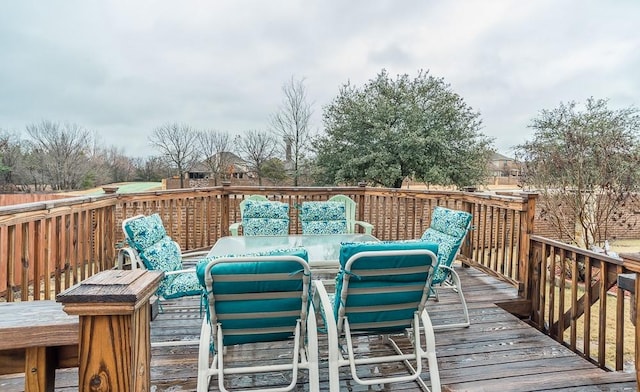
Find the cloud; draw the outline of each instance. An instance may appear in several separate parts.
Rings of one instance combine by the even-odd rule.
[[[282,101],[281,85],[293,76],[305,78],[309,98],[314,104],[313,128],[322,129],[322,107],[331,102],[346,81],[361,86],[386,67],[390,75],[407,74],[414,76],[420,68],[446,80],[482,116],[485,134],[495,138],[497,150],[505,153],[531,135],[527,125],[540,109],[556,107],[560,101],[583,100],[590,96],[610,99],[613,106],[637,105],[640,100],[640,36],[636,32],[640,3],[633,0],[605,2],[575,0],[523,2],[512,0],[438,2],[413,0],[400,3],[384,1],[186,1],[105,1],[97,2],[73,1],[52,3],[28,1],[0,3],[0,50],[5,60],[0,63],[0,129],[23,130],[25,125],[44,119],[75,122],[100,134],[105,144],[121,147],[130,155],[151,154],[147,141],[154,128],[170,121],[184,122],[194,127],[225,130],[237,135],[250,129],[267,129],[269,117]]]

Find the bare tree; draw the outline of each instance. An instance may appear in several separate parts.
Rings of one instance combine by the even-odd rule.
[[[186,124],[170,123],[156,128],[149,140],[152,146],[158,149],[165,162],[177,170],[180,180],[180,187],[184,189],[184,180],[185,174],[193,165],[199,157],[198,144],[196,138],[196,131]]]
[[[264,175],[265,166],[267,162],[276,156],[277,143],[273,135],[266,132],[262,132],[253,130],[248,132],[243,136],[238,138],[238,147],[245,160],[248,164],[250,169],[255,172],[258,178],[259,185],[262,185],[262,179]]]
[[[87,173],[89,168],[90,132],[76,124],[61,124],[43,120],[40,124],[27,125],[26,130],[31,139],[31,151],[32,157],[31,162],[35,165],[34,169],[40,172],[44,181],[48,182],[53,190],[78,189],[81,185],[84,177]]]
[[[311,132],[310,134],[309,123],[312,112],[311,105],[308,103],[306,89],[304,85],[304,79],[296,80],[293,76],[287,83],[283,84],[282,89],[284,96],[282,103],[278,111],[272,116],[270,121],[273,131],[281,137],[284,144],[285,159],[292,163],[292,167],[294,186],[298,186],[298,181],[301,174],[301,164],[310,144]]]
[[[22,143],[16,135],[0,129],[0,191],[9,192],[19,189],[21,185],[24,185],[24,155]]]
[[[158,157],[149,157],[145,159],[139,158],[133,159],[133,164],[135,168],[135,180],[140,181],[160,181],[164,178],[171,175],[171,168],[167,166],[166,162],[162,159]]]
[[[206,130],[197,132],[197,136],[200,152],[203,157],[203,163],[208,167],[214,178],[214,184],[217,185],[218,178],[222,178],[226,173],[229,166],[233,164],[228,153],[231,152],[232,145],[230,136],[228,133],[215,130]]]
[[[135,164],[133,159],[125,155],[124,150],[113,145],[106,148],[96,148],[94,154],[95,164],[99,173],[101,173],[100,179],[98,185],[108,182],[124,182],[133,181],[135,176]]]

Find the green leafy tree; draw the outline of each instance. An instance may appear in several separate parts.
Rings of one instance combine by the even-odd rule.
[[[343,183],[353,184],[363,181],[376,185],[400,188],[404,179],[410,177],[428,184],[466,186],[478,184],[486,177],[488,164],[492,151],[492,140],[480,133],[481,123],[478,113],[474,111],[440,78],[436,78],[421,70],[413,80],[406,74],[393,79],[383,70],[378,76],[360,88],[347,83],[340,90],[339,94],[324,110],[323,117],[326,135],[322,135],[314,141],[314,148],[317,155],[315,173],[320,183],[331,184]]]
[[[562,103],[555,109],[543,110],[532,121],[530,127],[536,131],[532,140],[516,147],[517,156],[525,165],[524,186],[540,193],[539,207],[543,216],[553,224],[560,238],[588,248],[595,244],[602,244],[607,237],[608,226],[614,219],[619,222],[629,218],[620,215],[621,206],[629,201],[632,192],[636,192],[640,184],[640,172],[637,168],[640,163],[640,146],[638,137],[640,132],[640,117],[636,108],[612,109],[608,107],[608,100],[591,97],[580,107],[576,102]]]

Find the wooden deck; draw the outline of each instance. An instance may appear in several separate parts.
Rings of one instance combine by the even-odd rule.
[[[471,328],[436,332],[438,364],[444,391],[637,391],[635,373],[605,372],[494,304],[516,298],[515,288],[471,268],[458,268],[469,307],[472,323]],[[194,391],[196,386],[197,346],[152,348],[152,391]],[[152,340],[157,341],[198,338],[201,320],[197,304],[192,302],[189,310],[179,311],[174,306],[184,305],[185,301],[164,305],[164,311],[152,324]],[[250,359],[254,360],[287,352],[286,343],[248,345],[232,352],[239,361]],[[439,302],[430,301],[428,309],[434,324],[438,324],[456,315],[454,302],[458,296],[445,289]],[[240,376],[233,378],[230,386],[238,388],[281,384],[285,381],[280,374],[255,379]],[[368,389],[348,381],[348,373],[341,373],[343,390],[355,391],[376,390],[393,390],[418,391],[418,386],[412,383]],[[77,391],[77,370],[57,370],[56,391]],[[0,392],[23,391],[23,375],[0,377]],[[378,351],[385,350],[379,340],[361,338],[361,350]],[[322,390],[326,390],[327,362],[320,363]],[[385,375],[403,370],[391,366],[378,370]],[[326,353],[326,341],[321,340],[321,357]],[[298,390],[307,390],[304,376]],[[217,387],[213,382],[209,390],[216,391]]]

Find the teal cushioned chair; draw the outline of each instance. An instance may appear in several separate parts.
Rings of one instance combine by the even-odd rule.
[[[462,308],[463,316],[464,320],[459,323],[452,323],[444,325],[434,325],[435,330],[463,327],[467,327],[471,324],[466,303],[462,290],[459,277],[452,265],[471,226],[472,214],[462,211],[454,210],[442,207],[435,207],[432,213],[430,226],[424,233],[420,239],[439,244],[438,261],[438,267],[434,276],[432,284],[432,292],[438,301],[438,288],[450,288],[457,292]]]
[[[245,206],[249,200],[256,201],[268,201],[267,197],[263,195],[251,195],[239,202],[240,217],[242,218]],[[239,236],[239,229],[243,222],[236,222],[229,225],[229,230],[232,236]]]
[[[432,242],[415,241],[343,243],[340,252],[340,272],[336,279],[335,297],[333,301],[320,281],[315,282],[316,292],[325,320],[329,342],[329,361],[330,391],[339,391],[339,368],[349,366],[352,378],[359,384],[368,385],[415,381],[426,387],[421,377],[423,364],[423,359],[427,359],[432,391],[440,391],[440,382],[435,351],[435,340],[431,322],[425,307],[437,258],[438,246]],[[356,334],[382,334],[397,354],[377,357],[356,358],[352,336]],[[408,363],[408,374],[364,377],[358,374],[356,367],[366,365],[391,366]],[[403,353],[389,334],[409,333],[413,343],[412,352]],[[339,343],[345,339],[347,358],[343,356]],[[426,341],[424,347],[421,342],[423,335]]]
[[[291,381],[288,386],[276,390],[291,390],[297,387],[298,369],[306,369],[309,373],[309,390],[319,390],[317,331],[314,311],[310,309],[309,293],[311,279],[307,253],[303,248],[293,248],[260,253],[203,259],[197,267],[197,276],[205,288],[207,301],[207,317],[203,322],[200,339],[197,391],[207,391],[211,377],[217,377],[220,390],[225,390],[225,376],[231,374],[257,374],[267,372],[290,372]],[[232,345],[262,342],[280,341],[294,339],[292,357],[286,362],[281,358],[273,358],[271,365],[229,366],[225,349]]]
[[[289,231],[289,205],[281,202],[267,200],[265,196],[254,195],[240,203],[240,208],[242,220],[230,226],[231,235],[235,236],[239,235],[239,228],[242,227],[242,232],[244,236],[271,235],[287,235]]]
[[[167,235],[159,214],[139,215],[124,220],[122,226],[126,241],[129,246],[121,248],[118,253],[118,268],[124,268],[126,258],[130,260],[132,269],[142,268],[164,272],[164,277],[157,292],[158,297],[165,299],[171,299],[202,294],[202,288],[197,279],[194,268],[188,269],[183,267],[183,260],[202,257],[207,252],[198,252],[182,253],[179,245]]]
[[[303,202],[300,208],[300,219],[303,234],[307,235],[330,234],[342,234],[347,233],[347,225],[346,208],[343,202],[314,201],[310,202]]]

